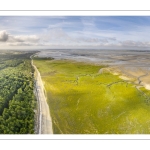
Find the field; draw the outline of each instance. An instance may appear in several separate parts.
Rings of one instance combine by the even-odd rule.
[[[144,88],[140,88],[132,82],[125,81],[121,79],[117,75],[113,75],[108,72],[104,72],[100,73],[99,70],[108,66],[103,66],[79,62],[66,60],[34,59],[34,63],[37,67],[41,74],[44,84],[46,91],[47,98],[51,113],[53,124],[53,132],[56,134],[150,134],[150,106],[149,104],[150,92]]]

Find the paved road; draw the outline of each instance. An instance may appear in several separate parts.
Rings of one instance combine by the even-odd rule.
[[[39,105],[38,103],[39,107],[39,112],[38,127],[39,125],[38,131],[39,129],[38,133],[41,134],[53,134],[52,124],[52,120],[50,114],[49,107],[46,100],[44,93],[44,88],[40,73],[39,72],[37,68],[33,63],[32,56],[29,58],[31,58],[31,62],[33,67],[34,67],[36,74],[36,94],[38,99]]]

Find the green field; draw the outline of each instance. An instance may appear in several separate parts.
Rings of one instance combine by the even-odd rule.
[[[136,88],[134,83],[130,83],[123,80],[116,76],[109,73],[98,73],[100,69],[107,66],[101,66],[66,60],[45,60],[35,59],[34,62],[41,74],[47,94],[47,98],[51,113],[53,124],[53,130],[55,134],[146,134],[150,133],[150,106],[149,104],[150,92],[142,88],[139,90]]]

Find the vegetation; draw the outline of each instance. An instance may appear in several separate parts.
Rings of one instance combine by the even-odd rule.
[[[53,123],[53,127],[54,133],[59,134],[125,134],[131,134],[135,133],[148,134],[150,133],[150,108],[149,104],[150,92],[143,88],[138,89],[134,83],[125,81],[116,76],[106,72],[104,73],[98,73],[101,68],[106,66],[101,66],[66,60],[40,60],[35,59],[34,63],[40,71],[47,93],[47,97],[51,113]]]
[[[12,52],[6,54],[6,53],[0,55],[0,133],[3,134],[23,134],[34,133],[34,118],[35,100],[33,92],[33,69],[31,65],[30,56],[33,53],[18,53],[16,54]]]

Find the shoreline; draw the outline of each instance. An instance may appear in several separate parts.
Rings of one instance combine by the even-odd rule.
[[[150,84],[147,82],[143,80],[143,78],[148,76],[150,74],[148,72],[144,72],[144,70],[142,75],[140,74],[141,72],[139,74],[139,76],[137,72],[137,76],[131,74],[126,72],[121,69],[117,68],[117,70],[114,68],[110,68],[110,71],[108,66],[108,69],[106,70],[108,70],[114,75],[118,75],[120,79],[122,79],[126,81],[131,81],[135,84],[138,84],[138,86],[142,86],[143,87],[147,90],[150,90]],[[136,72],[131,72],[134,73]],[[136,83],[137,82],[139,83]]]

